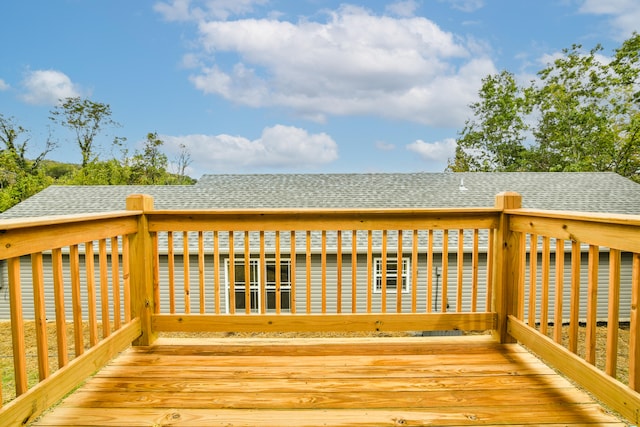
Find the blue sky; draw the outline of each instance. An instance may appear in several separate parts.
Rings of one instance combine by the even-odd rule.
[[[109,145],[114,136],[127,137],[126,148],[136,150],[148,132],[157,132],[165,142],[164,150],[171,160],[177,158],[181,143],[189,149],[192,161],[188,171],[195,179],[206,173],[322,173],[443,171],[454,150],[456,135],[470,116],[469,104],[476,100],[482,77],[506,68],[525,82],[564,48],[578,42],[589,49],[599,42],[608,54],[640,26],[640,3],[635,0],[417,0],[388,1],[268,0],[24,0],[0,2],[0,52],[0,113],[29,130],[30,146],[35,155],[50,132],[59,146],[48,158],[80,163],[80,152],[64,131],[51,125],[48,114],[61,97],[78,96],[109,104],[120,127],[108,129],[100,138],[101,158],[121,155]]]

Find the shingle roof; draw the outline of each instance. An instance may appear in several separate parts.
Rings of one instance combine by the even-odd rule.
[[[153,195],[156,209],[233,209],[258,208],[402,208],[492,207],[495,195],[504,191],[516,191],[523,195],[523,207],[545,209],[640,214],[640,185],[614,173],[382,173],[360,174],[298,174],[204,175],[195,186],[51,186],[0,215],[0,219],[52,215],[111,211],[124,209],[127,195],[142,193]]]

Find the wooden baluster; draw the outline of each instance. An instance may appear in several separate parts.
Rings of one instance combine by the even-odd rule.
[[[396,313],[402,313],[402,297],[404,276],[403,273],[403,234],[402,230],[398,230],[397,255],[397,269],[396,292]]]
[[[321,235],[321,311],[324,315],[327,311],[327,247],[327,237],[326,230],[322,230]]]
[[[599,247],[595,245],[590,245],[588,259],[588,278],[587,318],[585,348],[585,359],[588,363],[595,364],[596,352],[596,340],[597,306],[598,275],[599,267]]]
[[[418,231],[414,229],[412,233],[412,239],[411,274],[411,313],[417,313],[417,309],[418,289],[417,291],[418,283],[417,279],[418,273],[418,264],[419,260],[418,255],[419,236]]]
[[[352,313],[357,313],[357,255],[358,251],[357,240],[357,230],[352,230],[352,248],[351,259],[352,275],[351,279],[352,293]]]
[[[463,290],[464,261],[464,230],[460,229],[458,231],[458,245],[456,258],[457,260],[457,279],[456,302],[456,312],[462,312]]]
[[[307,314],[310,314],[312,310],[311,291],[312,280],[311,279],[311,264],[312,260],[311,245],[311,231],[307,229],[306,234],[306,251],[305,256],[306,278],[306,310]]]
[[[229,287],[228,300],[229,314],[235,314],[236,310],[235,285],[235,257],[234,232],[229,230],[228,235],[229,256],[228,277]]]
[[[547,335],[548,329],[549,292],[550,278],[550,238],[547,236],[543,236],[542,241],[543,246],[542,257],[542,280],[540,316],[540,331],[543,335]]]
[[[529,291],[528,314],[528,325],[535,328],[536,320],[537,277],[537,272],[538,236],[534,234],[530,234],[530,246],[529,250],[530,254],[529,263]]]
[[[267,289],[266,290],[267,272],[266,260],[265,237],[265,232],[260,230],[259,239],[260,240],[259,247],[259,256],[260,280],[259,284],[260,290],[259,290],[261,301],[263,301],[263,304],[261,304],[261,313],[264,314],[266,313]]]
[[[367,306],[367,313],[371,313],[372,309],[372,302],[373,280],[373,237],[372,230],[368,230],[367,237]]]
[[[245,287],[245,314],[251,314],[252,297],[251,292],[252,294],[251,267],[250,251],[249,236],[249,232],[244,230],[244,265]]]
[[[580,242],[576,241],[572,241],[572,253],[571,257],[572,261],[571,274],[571,295],[570,316],[569,339],[569,350],[574,353],[577,353],[578,345],[579,314],[580,306],[580,275],[581,257]]]
[[[46,311],[45,306],[44,284],[43,257],[41,252],[31,254],[33,293],[37,355],[39,378],[40,382],[49,376],[50,368],[49,370],[48,351]]]
[[[296,313],[296,257],[296,232],[292,230],[290,233],[290,271],[289,275],[290,289],[290,301],[291,313],[294,314]]]
[[[479,260],[479,230],[474,228],[473,233],[472,272],[472,282],[471,286],[472,290],[471,297],[471,312],[477,312],[478,294],[478,288]]]
[[[342,231],[337,229],[336,242],[336,255],[337,259],[336,270],[336,309],[336,313],[340,314],[342,311]]]
[[[122,320],[121,305],[121,299],[120,288],[121,284],[120,279],[120,265],[118,243],[118,237],[111,237],[111,250],[110,254],[111,264],[111,278],[113,301],[113,311],[114,329],[116,330],[120,329]],[[154,256],[154,263],[155,267],[153,271],[157,271],[158,264]],[[154,290],[158,287],[154,277]],[[159,298],[155,300],[159,305]]]
[[[433,255],[434,243],[434,230],[429,228],[428,233],[428,239],[427,262],[427,293],[426,312],[429,313],[433,311],[433,289],[434,259]]]
[[[131,312],[131,300],[130,259],[130,242],[129,238],[123,238],[122,242],[123,276],[123,294],[124,302],[123,300],[124,312],[124,319],[125,323],[129,323],[132,319]],[[157,300],[159,305],[159,299]],[[154,310],[155,313],[155,307]]]
[[[152,272],[153,282],[153,291],[155,304],[154,311],[155,314],[159,314],[161,307],[160,280],[160,260],[158,238],[158,232],[151,232],[151,247],[153,263],[154,263]]]
[[[630,319],[629,348],[629,387],[636,391],[640,391],[640,253],[633,253],[632,276],[632,289],[631,296]]]
[[[560,239],[556,239],[555,252],[556,250],[555,275],[555,298],[554,311],[555,309],[554,318],[554,341],[562,345],[563,327],[563,308],[564,286],[564,240]]]
[[[97,310],[95,280],[95,264],[93,242],[86,242],[84,246],[85,248],[85,268],[86,278],[87,298],[89,327],[89,343],[90,347],[94,347],[98,342]]]
[[[111,334],[111,328],[109,308],[109,283],[108,272],[107,247],[105,239],[99,239],[99,265],[100,275],[101,311],[102,337],[105,338]]]
[[[606,357],[605,372],[609,375],[615,378],[617,373],[618,344],[619,332],[620,287],[621,251],[616,249],[610,249],[609,258],[609,279],[608,302],[607,342],[606,347]]]
[[[384,313],[386,312],[387,302],[387,238],[387,230],[383,230],[382,233],[381,261],[381,293],[382,291],[381,300],[381,312]],[[376,278],[373,279],[377,280]]]
[[[190,259],[189,240],[189,236],[187,231],[182,231],[183,251],[182,259],[183,263],[183,284],[184,312],[185,314],[189,314],[191,305],[190,294]]]
[[[199,288],[199,304],[200,314],[205,314],[205,258],[204,253],[205,249],[204,242],[204,232],[199,230],[198,235],[198,266]]]
[[[175,264],[174,241],[173,232],[169,231],[167,234],[167,241],[168,272],[169,298],[170,314],[176,314],[175,287]]]
[[[281,259],[280,236],[280,231],[276,229],[275,236],[275,292],[276,314],[281,314],[281,289],[282,285],[281,268]]]
[[[448,307],[448,257],[449,230],[445,229],[443,232],[442,255],[442,284],[441,307],[441,312],[446,312]]]
[[[77,357],[84,353],[82,307],[81,296],[81,286],[79,260],[79,250],[77,245],[72,245],[70,248],[70,269],[72,289],[72,306],[74,325],[74,346],[75,356]]]
[[[56,331],[58,362],[58,368],[66,366],[68,362],[67,337],[67,331],[65,307],[64,286],[62,251],[60,248],[52,249],[52,265],[55,311],[56,309]]]
[[[20,258],[8,258],[7,263],[9,287],[9,298],[11,322],[13,352],[14,374],[16,397],[28,391],[24,328],[22,301],[20,273]]]
[[[215,314],[220,314],[221,310],[221,297],[220,274],[221,274],[220,267],[220,255],[219,238],[219,234],[217,230],[213,232],[213,236],[214,252],[213,256],[214,282],[214,308]]]

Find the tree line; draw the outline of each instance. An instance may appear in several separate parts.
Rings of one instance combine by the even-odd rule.
[[[85,98],[74,97],[64,99],[50,111],[50,119],[54,125],[68,130],[72,136],[65,145],[76,146],[81,156],[81,164],[61,163],[47,160],[46,156],[58,147],[58,142],[49,134],[40,153],[29,155],[32,142],[28,130],[20,125],[14,117],[6,117],[0,112],[0,213],[50,185],[139,185],[192,184],[196,181],[186,175],[186,169],[191,162],[189,151],[182,145],[180,153],[170,166],[168,157],[162,150],[163,142],[154,131],[148,133],[141,149],[130,152],[124,147],[125,138],[115,136],[110,147],[119,153],[105,160],[101,156],[102,150],[98,138],[108,128],[114,128],[120,125],[112,119],[111,106]]]
[[[602,54],[603,48],[599,45],[587,52],[579,45],[574,45],[537,73],[537,78],[525,85],[518,84],[514,74],[506,70],[483,79],[478,101],[470,105],[473,114],[458,135],[455,156],[448,163],[448,171],[586,171],[591,172],[610,171],[640,182],[640,35],[635,33],[615,50],[611,58]]]

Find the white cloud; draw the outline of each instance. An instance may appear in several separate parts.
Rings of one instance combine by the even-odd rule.
[[[11,86],[2,79],[0,79],[0,91],[4,91],[9,89],[10,87]]]
[[[280,125],[264,128],[260,138],[253,140],[241,136],[223,135],[196,135],[172,136],[162,135],[161,137],[169,151],[179,152],[181,143],[188,148],[193,161],[191,165],[192,169],[205,172],[237,171],[252,171],[258,169],[283,168],[297,169],[317,166],[333,162],[338,159],[338,147],[335,141],[326,133],[310,134],[302,128]]]
[[[432,161],[445,162],[455,154],[456,143],[455,139],[447,138],[442,141],[438,141],[429,143],[422,140],[418,140],[406,146],[407,150],[417,153],[423,160]]]
[[[452,8],[460,10],[464,12],[469,12],[467,13],[473,12],[483,7],[484,7],[484,0],[440,0],[438,1],[449,3]]]
[[[413,16],[419,5],[416,0],[400,0],[402,1],[397,1],[386,6],[387,13],[402,17],[409,17]]]
[[[66,74],[56,70],[36,70],[27,72],[22,84],[26,90],[21,96],[24,101],[30,104],[41,105],[56,105],[62,99],[81,96],[81,91],[78,85],[74,84]]]
[[[156,2],[153,7],[155,11],[159,13],[168,21],[199,21],[205,19],[220,19],[225,20],[234,15],[241,15],[249,13],[253,11],[255,6],[266,4],[268,0],[170,0],[166,2]]]
[[[205,93],[217,95],[237,103],[254,107],[274,106],[292,109],[299,115],[321,121],[328,115],[359,115],[366,114],[418,122],[430,125],[459,126],[468,113],[467,105],[475,100],[481,78],[496,71],[494,64],[488,58],[482,45],[471,41],[467,43],[423,17],[401,18],[374,15],[366,9],[354,6],[343,6],[335,11],[327,12],[327,22],[304,20],[295,23],[270,19],[248,19],[229,21],[210,20],[199,24],[201,50],[198,54],[201,59],[207,54],[210,65],[201,67],[191,78],[194,85]],[[229,66],[221,60],[228,56],[223,53],[232,53],[240,59]]]
[[[599,0],[584,0],[579,9],[580,13],[599,15],[606,15],[610,16],[610,23],[613,28],[614,34],[618,39],[622,40],[630,36],[633,32],[638,30],[638,22],[640,22],[640,3],[636,0],[609,0],[605,1]]]

